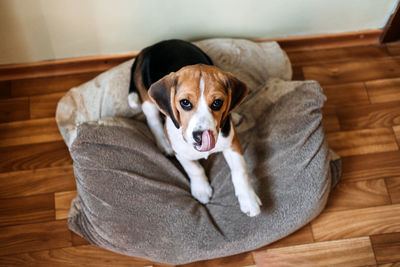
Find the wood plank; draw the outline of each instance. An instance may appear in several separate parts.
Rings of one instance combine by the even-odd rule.
[[[129,53],[131,54],[117,55],[108,55],[67,59],[47,61],[23,64],[7,65],[0,66],[0,81],[34,78],[57,76],[74,74],[91,73],[95,72],[100,73],[135,57],[138,53]]]
[[[340,106],[341,108],[344,106],[353,106],[365,104],[370,104],[368,96],[367,91],[363,82],[358,82],[356,83],[343,84],[335,85],[328,85],[323,87],[324,94],[327,96],[327,100],[323,106]]]
[[[0,81],[0,99],[10,98],[11,96],[11,81]]]
[[[14,147],[0,147],[0,173],[15,171],[39,169],[40,168],[45,168],[67,166],[73,165],[68,149],[62,140],[57,142],[37,144],[16,146]]]
[[[0,228],[0,255],[18,254],[19,253],[30,252],[71,246],[71,238],[66,221],[54,221],[50,222],[10,226]]]
[[[271,244],[256,250],[257,251],[262,251],[267,249],[285,247],[298,245],[305,244],[313,243],[314,241],[312,234],[311,226],[312,225],[308,224],[307,225],[303,227],[295,232],[282,239],[275,242]]]
[[[23,197],[35,195],[52,193],[62,191],[70,191],[76,189],[76,185],[72,166],[70,164],[66,166],[19,171],[12,172],[0,173],[0,198],[4,198]]]
[[[354,182],[341,182],[335,186],[334,190],[330,194],[328,202],[325,211],[330,211],[347,210],[384,205],[389,205],[391,203],[384,179],[378,179],[376,180],[369,180]]]
[[[324,105],[322,108],[322,113],[324,116],[327,115],[332,115],[336,116],[337,111],[338,107],[334,106],[328,106]]]
[[[400,101],[400,78],[393,78],[391,79],[385,79],[365,82],[366,87],[371,103],[383,103],[395,101]]]
[[[325,34],[302,36],[286,37],[270,39],[254,40],[257,42],[274,41],[278,41],[281,47],[286,51],[320,50],[325,49],[345,47],[365,46],[370,45],[376,45],[380,43],[380,37],[382,33],[381,28],[376,30],[366,30],[354,32],[339,33],[329,34]]]
[[[390,102],[388,103],[384,103],[365,105],[359,105],[355,107],[342,107],[337,110],[337,115],[339,119],[340,125],[342,130],[349,130],[379,128],[391,127],[394,125],[400,125],[400,102]]]
[[[396,262],[398,263],[392,263],[380,264],[376,266],[378,267],[400,267],[400,262]]]
[[[51,117],[55,117],[56,114],[56,110],[58,102],[65,94],[64,92],[60,93],[48,94],[42,95],[29,97],[30,107],[30,119],[34,119]]]
[[[71,204],[71,201],[76,197],[77,193],[76,191],[67,191],[65,192],[57,192],[54,194],[55,212],[56,220],[67,219]]]
[[[303,72],[301,67],[293,67],[292,70],[293,71],[292,74],[292,80],[297,81],[295,80],[299,80],[301,81],[305,80]]]
[[[273,249],[269,249],[265,251],[258,251],[253,253],[257,267],[282,266],[312,266],[319,267],[332,266],[349,267],[373,265],[376,264],[370,241],[368,237],[361,237],[352,239],[324,242]]]
[[[33,223],[50,221],[54,220],[55,216],[54,196],[51,193],[46,195],[32,196],[28,197],[5,199],[0,199],[0,227],[11,225],[26,224]]]
[[[375,179],[393,177],[399,176],[400,170],[400,151],[394,151],[392,152],[388,152],[365,155],[346,157],[342,158],[342,174],[341,181],[357,181]]]
[[[350,47],[342,48],[338,48],[322,50],[303,51],[289,52],[287,53],[293,66],[300,66],[320,64],[327,63],[332,63],[368,59],[377,59],[390,56],[385,46],[373,46]]]
[[[400,60],[398,56],[378,59],[354,61],[338,63],[323,64],[303,67],[303,71],[304,75],[307,80],[315,80],[324,85],[328,85],[346,83],[375,80],[379,79],[396,78],[400,76]]]
[[[254,265],[254,262],[253,257],[251,253],[241,253],[243,254],[234,255],[232,256],[209,260],[204,261],[200,261],[188,264],[180,265],[177,266],[184,267],[224,267],[233,266],[242,267],[250,265]]]
[[[30,120],[13,122],[5,123],[0,124],[0,147],[16,146],[19,145],[34,144],[51,142],[63,140],[56,123],[55,118],[43,118],[45,119]]]
[[[59,76],[28,79],[14,80],[11,81],[11,93],[12,97],[30,96],[34,96],[43,94],[47,94],[59,92],[65,92],[73,87],[78,86],[90,80],[99,75],[99,72],[89,73],[81,73],[70,75]]]
[[[0,100],[0,123],[5,122],[7,122],[19,120],[25,120],[29,119],[30,116],[29,99],[25,97],[21,98],[1,99]]]
[[[0,266],[29,266],[52,267],[56,266],[61,267],[108,267],[112,266],[129,267],[147,266],[162,267],[172,267],[171,265],[156,263],[143,259],[122,255],[91,245],[83,245],[85,246],[70,247],[20,254],[0,257]]]
[[[72,245],[75,246],[88,245],[90,244],[87,240],[71,231]]]
[[[331,132],[335,132],[340,131],[340,125],[338,117],[335,115],[325,115],[324,113],[322,122],[324,130],[326,133]]]
[[[367,129],[351,131],[344,131],[331,133],[327,133],[326,137],[331,148],[341,156],[345,156],[358,155],[398,150],[398,146],[393,132],[391,128],[377,128],[375,129]]]
[[[387,43],[385,45],[390,55],[395,56],[399,56],[400,54],[400,41],[395,42]]]
[[[400,125],[396,125],[398,126],[393,126],[393,130],[397,140],[398,144],[400,144]]]
[[[400,204],[400,175],[399,177],[387,178],[386,181],[387,186],[390,197],[393,204]]]
[[[384,263],[390,263],[400,261],[400,233],[388,233],[390,234],[375,235],[371,236],[371,240],[372,244],[375,254],[377,263],[381,264]]]
[[[391,205],[367,208],[342,211],[324,212],[313,221],[312,221],[311,225],[314,237],[316,241],[324,241],[365,236],[377,234],[396,232],[400,232],[400,204]]]

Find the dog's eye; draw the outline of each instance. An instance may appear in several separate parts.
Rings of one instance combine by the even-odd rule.
[[[193,106],[189,100],[185,99],[184,99],[180,101],[180,104],[183,109],[188,111],[192,109]]]
[[[223,104],[223,100],[219,99],[215,99],[217,100],[214,100],[210,107],[211,107],[211,109],[216,111],[220,110]]]

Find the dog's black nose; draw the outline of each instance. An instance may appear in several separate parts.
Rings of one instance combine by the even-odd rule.
[[[202,135],[203,131],[195,131],[191,134],[193,134],[193,137],[196,143],[201,144],[202,140]]]

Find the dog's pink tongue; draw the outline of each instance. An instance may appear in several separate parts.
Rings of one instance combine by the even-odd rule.
[[[200,151],[205,152],[203,151],[208,151],[214,148],[215,146],[215,140],[213,135],[211,131],[209,130],[202,132],[202,143],[200,149]]]

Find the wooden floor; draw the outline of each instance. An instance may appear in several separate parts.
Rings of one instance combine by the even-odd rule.
[[[343,178],[333,192],[326,208],[320,216],[297,232],[282,240],[261,249],[235,256],[186,265],[195,266],[400,266],[400,42],[386,45],[290,53],[296,79],[312,79],[321,82],[328,99],[323,110],[324,117],[323,121],[329,145],[343,157]],[[161,264],[115,254],[90,245],[67,229],[66,220],[70,202],[75,194],[75,184],[72,168],[72,161],[57,129],[54,116],[57,101],[71,87],[85,82],[110,67],[126,59],[122,57],[116,61],[90,65],[79,64],[66,69],[56,67],[48,69],[34,66],[28,71],[0,71],[0,266],[166,266]]]

